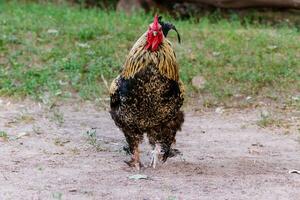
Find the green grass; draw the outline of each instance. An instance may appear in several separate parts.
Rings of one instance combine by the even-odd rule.
[[[97,134],[96,129],[95,129],[91,128],[93,129],[87,131],[86,134],[88,143],[93,146],[96,150],[96,151],[100,152],[101,151],[105,151],[105,149],[100,146],[102,145],[98,142],[97,138]]]
[[[147,28],[152,19],[150,14],[137,13],[130,16],[112,11],[105,11],[94,9],[82,9],[65,5],[27,3],[23,4],[11,2],[9,3],[0,3],[0,95],[19,97],[30,97],[42,101],[50,97],[67,98],[79,97],[85,100],[93,100],[108,94],[105,81],[110,82],[119,72],[129,50],[136,40]],[[263,24],[251,24],[234,16],[228,19],[216,18],[208,15],[201,18],[199,22],[193,19],[186,21],[176,21],[167,17],[176,25],[182,36],[182,44],[177,44],[175,33],[170,33],[169,37],[174,45],[180,65],[181,77],[187,86],[189,96],[203,95],[206,99],[220,103],[229,103],[238,95],[270,98],[275,101],[279,99],[290,100],[291,96],[300,95],[300,34],[296,27],[285,25],[275,26]],[[191,84],[191,79],[197,75],[202,75],[206,80],[205,88],[198,92]]]
[[[2,138],[2,140],[7,140],[9,138],[7,133],[4,131],[0,131],[0,142]]]

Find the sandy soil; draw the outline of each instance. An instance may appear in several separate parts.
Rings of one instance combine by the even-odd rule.
[[[178,133],[176,148],[180,149],[184,155],[169,159],[164,165],[159,165],[157,169],[144,168],[139,172],[128,167],[123,161],[130,158],[121,150],[124,143],[124,136],[114,125],[108,113],[89,103],[59,106],[49,109],[36,103],[27,102],[11,103],[7,100],[1,100],[0,109],[0,131],[5,131],[9,135],[7,140],[0,138],[0,199],[150,199],[266,199],[300,199],[300,175],[287,173],[293,169],[300,170],[300,147],[299,132],[296,128],[289,130],[288,135],[283,129],[261,129],[256,124],[260,117],[260,110],[226,111],[222,114],[214,112],[186,112],[186,119],[182,132]],[[142,153],[145,165],[149,162],[149,148],[145,142]],[[128,178],[136,174],[148,175],[147,179],[132,180]],[[92,128],[96,128],[96,140],[87,136],[87,131],[93,132]]]

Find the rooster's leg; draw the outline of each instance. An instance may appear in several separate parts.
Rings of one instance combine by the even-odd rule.
[[[139,148],[138,148],[134,151],[133,158],[133,162],[134,166],[137,170],[141,170],[139,169],[143,166],[142,165],[140,161],[140,159]]]
[[[160,144],[155,144],[155,147],[152,152],[152,156],[150,166],[153,166],[151,167],[156,168],[157,163],[159,159],[159,155],[161,154],[161,148]]]
[[[176,156],[181,154],[179,150],[171,148],[172,144],[174,144],[176,141],[175,137],[178,130],[181,130],[181,126],[184,120],[184,116],[182,111],[178,112],[175,118],[165,124],[161,127],[160,128],[161,133],[163,133],[163,137],[161,137],[159,141],[161,145],[162,149],[163,155],[161,158],[161,161],[164,162],[170,157]]]
[[[147,132],[147,137],[148,135],[149,142],[153,149],[151,153],[151,158],[149,167],[157,168],[156,167],[157,163],[159,160],[159,159],[161,152],[161,146],[158,142],[157,140],[158,138],[158,132],[154,129]]]
[[[140,161],[140,158],[138,146],[133,152],[133,153],[132,157],[130,161],[125,161],[125,163],[127,163],[130,167],[134,167],[138,170],[141,170],[139,169],[143,166],[142,165]]]
[[[138,130],[126,130],[124,131],[126,139],[126,140],[128,144],[129,148],[129,150],[132,156],[130,161],[124,161],[131,167],[135,167],[138,171],[142,166],[142,165],[140,161],[139,146],[140,140],[141,142],[143,138],[143,135],[138,132],[136,131]]]

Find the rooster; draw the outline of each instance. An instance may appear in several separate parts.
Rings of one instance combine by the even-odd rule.
[[[166,39],[168,32],[172,29],[176,31],[180,43],[180,36],[174,25],[170,23],[164,23],[161,18],[156,15],[153,22],[149,26],[148,30],[139,38],[130,51],[123,66],[121,74],[114,79],[110,88],[110,114],[116,125],[121,129],[124,134],[129,147],[129,151],[132,156],[131,160],[126,162],[130,166],[135,167],[138,169],[143,166],[140,160],[139,149],[139,144],[142,142],[144,133],[146,133],[150,144],[153,148],[151,161],[151,165],[154,169],[160,159],[164,163],[168,157],[172,157],[178,150],[170,148],[175,141],[176,132],[181,129],[184,119],[184,114],[180,109],[184,100],[184,87],[179,77],[179,71],[175,53],[171,45],[170,41]]]

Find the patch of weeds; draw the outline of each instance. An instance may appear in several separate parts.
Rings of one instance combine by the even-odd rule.
[[[79,39],[85,41],[94,39],[98,33],[93,29],[91,28],[87,29],[89,28],[87,28],[79,30],[78,35]]]
[[[257,122],[257,125],[263,128],[270,127],[270,126],[274,126],[274,125],[277,121],[274,119],[269,117],[265,117],[261,119]]]
[[[53,198],[57,200],[62,200],[62,198],[63,194],[60,192],[53,192],[52,195]]]
[[[29,124],[35,121],[34,117],[30,116],[32,115],[25,114],[21,114],[16,120],[19,122],[26,123],[24,124]]]
[[[23,123],[28,124],[33,123],[35,121],[34,117],[26,113],[23,113],[22,111],[22,113],[13,119],[8,122],[7,123],[8,126],[11,126],[13,124]]]
[[[102,148],[100,144],[101,143],[98,143],[97,137],[96,130],[95,128],[91,128],[93,129],[89,130],[86,132],[88,143],[94,147],[95,147],[96,151],[103,151],[106,150]]]
[[[290,98],[286,100],[285,105],[288,107],[295,107],[295,108],[300,110],[300,95],[296,96],[293,96]]]
[[[88,137],[89,143],[93,145],[96,143],[97,143],[96,129],[92,128],[92,129],[87,131],[86,134]]]
[[[0,131],[0,139],[1,139],[5,141],[9,139],[7,138],[9,138],[7,133],[4,131]]]
[[[217,106],[218,104],[216,101],[216,100],[209,98],[210,99],[205,99],[203,102],[203,106],[206,108],[212,108]]]
[[[276,119],[272,117],[268,114],[261,113],[261,119],[257,121],[257,125],[262,128],[273,127],[284,127],[289,128],[287,127],[286,127],[283,121],[279,119]]]
[[[59,126],[63,126],[62,125],[64,122],[64,116],[62,112],[58,109],[53,109],[51,119],[53,121]]]

